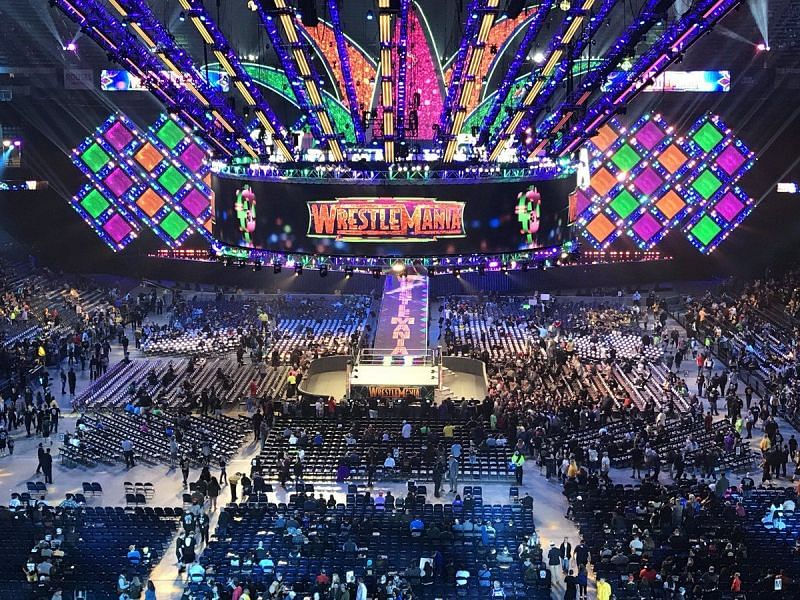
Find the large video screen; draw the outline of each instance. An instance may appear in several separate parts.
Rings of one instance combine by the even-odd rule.
[[[547,180],[464,184],[383,182],[379,185],[323,182],[306,183],[249,180],[219,176],[213,182],[216,198],[216,237],[226,244],[278,251],[340,255],[407,256],[510,252],[558,245],[570,239],[568,198],[575,188],[575,177]]]

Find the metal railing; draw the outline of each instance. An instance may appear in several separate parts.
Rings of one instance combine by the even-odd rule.
[[[393,354],[394,349],[364,348],[358,354],[355,361],[355,365],[392,366],[438,366],[441,362],[441,353],[436,349],[427,348],[419,349],[406,349],[406,354]]]

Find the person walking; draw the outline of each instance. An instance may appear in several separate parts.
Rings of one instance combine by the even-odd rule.
[[[551,577],[551,584],[555,584],[556,581],[558,581],[560,573],[560,553],[554,542],[551,542],[547,555],[547,562]]]
[[[451,455],[450,454],[448,461],[448,479],[450,487],[449,492],[452,493],[457,493],[457,488],[459,469],[459,464],[458,459]]]
[[[183,482],[183,488],[187,489],[190,467],[190,463],[187,455],[183,455],[180,460],[179,466],[182,474]]]
[[[37,475],[42,473],[43,465],[43,458],[45,453],[44,448],[42,443],[38,444],[37,454],[38,462],[35,474]]]
[[[220,491],[220,486],[218,480],[213,475],[207,486],[207,494],[209,498],[210,503],[210,507],[212,511],[216,511],[217,507],[217,499],[219,495]]]
[[[561,564],[562,572],[564,574],[568,572],[572,556],[572,546],[567,537],[565,537],[562,543],[559,548],[559,556]]]

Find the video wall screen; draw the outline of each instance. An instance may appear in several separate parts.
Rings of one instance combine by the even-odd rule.
[[[575,177],[547,180],[467,184],[411,184],[404,182],[360,185],[325,182],[317,183],[275,182],[216,176],[213,182],[216,199],[215,237],[226,244],[278,251],[305,253],[384,256],[417,256],[480,253],[493,254],[560,245],[570,239],[568,197],[575,189]]]

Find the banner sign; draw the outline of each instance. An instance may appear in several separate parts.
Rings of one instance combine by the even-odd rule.
[[[440,201],[429,198],[340,198],[330,201],[315,201],[307,202],[309,216],[308,237],[331,238],[350,242],[371,241],[378,239],[413,242],[433,241],[442,238],[465,238],[464,221],[464,202]]]
[[[125,70],[113,70],[105,69],[101,71],[100,86],[102,91],[147,91],[147,89],[139,77]],[[214,88],[225,93],[230,92],[230,79],[227,73],[222,73],[209,71],[209,84]],[[159,71],[161,77],[167,79],[174,84],[183,87],[187,77],[182,74],[175,73],[171,71]]]
[[[708,71],[668,71],[652,76],[653,83],[642,88],[643,92],[679,92],[700,93],[729,92],[731,87],[730,70],[710,70]],[[611,73],[601,88],[604,92],[611,87],[615,81],[628,76],[626,71],[616,71]]]

